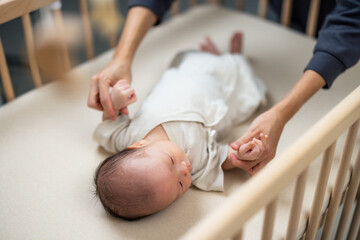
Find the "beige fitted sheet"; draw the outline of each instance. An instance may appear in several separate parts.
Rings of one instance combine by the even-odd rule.
[[[242,170],[233,170],[225,174],[225,193],[205,192],[192,188],[180,199],[162,212],[135,222],[128,222],[107,216],[100,203],[93,195],[93,174],[96,167],[107,155],[92,138],[93,130],[102,118],[100,112],[87,108],[86,103],[90,76],[103,68],[111,59],[113,51],[109,51],[94,59],[79,66],[72,72],[70,80],[54,82],[24,95],[0,108],[0,239],[37,239],[108,239],[176,239],[226,199],[236,187],[241,187],[248,177]],[[269,96],[269,106],[281,99],[298,79],[311,56],[315,41],[304,35],[246,14],[216,6],[202,6],[194,8],[151,30],[138,50],[133,66],[133,84],[139,100],[129,108],[130,114],[134,113],[152,86],[159,78],[177,52],[187,49],[196,49],[200,41],[207,35],[211,36],[223,51],[227,50],[230,35],[238,29],[245,33],[244,53],[250,60],[256,73],[267,85]],[[278,147],[279,154],[315,122],[359,84],[360,71],[358,65],[349,70],[338,79],[330,91],[322,90],[303,107],[285,128]],[[279,239],[287,221],[293,186],[291,185],[279,200],[275,226],[274,239]],[[311,204],[312,198],[308,196],[314,188],[317,174],[320,164],[318,160],[311,169],[307,188],[305,210],[300,225],[300,229],[305,228],[306,210]],[[259,239],[262,223],[262,211],[246,224],[244,239]],[[247,129],[250,121],[235,128],[227,141],[235,140]],[[336,153],[338,160],[341,153]],[[334,181],[333,173],[330,181]],[[334,163],[333,170],[338,166]]]

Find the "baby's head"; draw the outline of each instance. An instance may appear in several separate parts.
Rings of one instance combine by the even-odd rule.
[[[177,145],[169,141],[159,141],[148,144],[146,141],[142,140],[119,153],[104,160],[98,168],[95,174],[95,179],[96,191],[106,211],[112,215],[127,219],[135,219],[155,213],[166,207],[181,196],[191,186],[191,175],[192,167],[188,158],[182,149]]]

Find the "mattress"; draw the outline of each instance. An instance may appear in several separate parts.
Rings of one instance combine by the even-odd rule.
[[[112,59],[113,49],[95,58],[80,65],[71,72],[67,80],[60,80],[31,91],[0,108],[0,239],[88,239],[167,239],[177,239],[226,199],[236,189],[244,184],[250,178],[243,170],[237,169],[225,173],[225,192],[206,192],[191,188],[184,196],[164,210],[152,216],[131,222],[113,218],[107,215],[94,195],[93,176],[96,167],[108,154],[96,144],[92,137],[94,129],[101,120],[101,113],[86,106],[90,77],[105,66]],[[227,50],[229,38],[234,31],[241,30],[244,34],[244,53],[250,60],[255,72],[267,84],[269,104],[258,110],[258,114],[283,98],[299,78],[312,55],[315,40],[295,31],[241,12],[211,5],[206,5],[193,8],[152,29],[145,38],[136,54],[133,66],[133,84],[139,100],[129,107],[130,115],[134,114],[142,101],[165,70],[176,53],[185,50],[198,48],[198,44],[209,34],[223,52]],[[360,73],[359,64],[341,76],[334,84],[331,90],[322,90],[305,105],[286,126],[280,140],[277,153],[280,153],[357,86]],[[274,235],[275,240],[283,237],[283,228],[287,225],[294,184],[290,184],[278,201]],[[300,237],[306,225],[307,212],[310,207],[320,165],[320,158],[310,167],[302,216],[298,236]],[[244,239],[260,239],[263,212],[261,211],[252,218],[245,226]],[[225,141],[230,142],[241,136],[250,124],[251,119],[245,123],[236,127]],[[337,151],[329,182],[334,182],[341,153]],[[324,210],[329,197],[329,193],[324,205]]]

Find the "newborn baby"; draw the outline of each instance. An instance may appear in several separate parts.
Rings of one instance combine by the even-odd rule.
[[[135,219],[155,213],[163,209],[180,197],[193,185],[200,189],[210,191],[223,191],[223,170],[234,168],[238,159],[255,160],[262,154],[268,144],[268,136],[261,134],[248,143],[241,146],[236,153],[229,145],[218,142],[228,134],[231,127],[243,121],[253,114],[257,107],[265,102],[265,88],[262,82],[254,76],[246,59],[239,54],[241,34],[237,33],[232,37],[231,54],[221,55],[214,50],[212,41],[208,38],[201,48],[207,52],[186,52],[179,55],[173,61],[179,64],[168,69],[132,119],[122,113],[115,121],[104,119],[95,132],[95,138],[107,151],[117,153],[100,164],[95,175],[96,191],[106,211],[114,216],[130,219]],[[134,90],[124,81],[119,81],[112,90],[111,95],[113,106],[120,112],[124,113],[124,107],[135,100]]]

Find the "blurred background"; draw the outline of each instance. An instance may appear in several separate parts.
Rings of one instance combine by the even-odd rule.
[[[8,22],[0,25],[0,34],[4,49],[7,62],[16,97],[34,88],[34,85],[29,67],[24,39],[24,33],[22,23],[20,18]],[[94,44],[94,57],[114,47],[118,40],[122,30],[127,11],[128,0],[119,0],[111,1],[114,6],[110,8],[110,14],[103,11],[109,11],[109,9],[101,9],[104,7],[98,3],[110,1],[108,0],[87,0],[88,8]],[[71,23],[67,22],[67,19],[77,19],[74,21],[81,25],[80,1],[68,0],[62,0],[62,12],[65,22],[65,29],[72,28],[76,34],[77,29],[83,30],[82,26],[78,28]],[[81,40],[78,44],[74,44],[74,48],[70,49],[71,61],[72,67],[87,61],[85,46],[85,41]],[[257,16],[258,1],[248,0],[243,0],[243,7],[244,11]],[[36,26],[39,22],[44,21],[44,13],[36,11],[31,14],[31,19],[36,36]],[[189,0],[179,0],[179,14],[189,8]],[[220,2],[224,7],[231,8],[236,8],[237,1],[233,0],[224,0]],[[279,23],[279,19],[272,8],[269,7],[267,18]],[[2,83],[0,83],[0,106],[6,103]],[[115,33],[109,34],[102,26],[109,26],[114,29],[115,27]],[[43,83],[51,82],[51,79],[47,79],[42,76]],[[198,0],[198,4],[205,4],[206,0]],[[165,16],[165,21],[169,19],[171,14],[169,13]],[[81,34],[77,33],[79,35],[84,35],[81,31]]]

